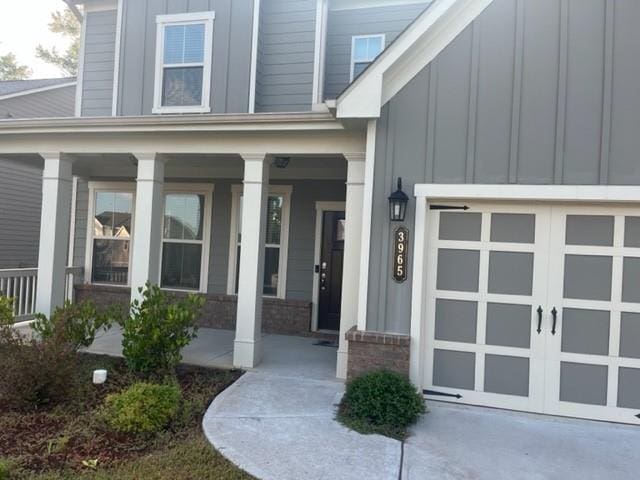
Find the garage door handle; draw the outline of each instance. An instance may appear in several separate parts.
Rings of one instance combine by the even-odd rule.
[[[538,317],[538,321],[537,332],[539,335],[541,332],[543,310],[541,306],[539,306],[537,310]]]
[[[553,318],[552,330],[551,331],[552,335],[555,335],[556,331],[557,317],[557,310],[554,306],[553,309],[551,311]]]

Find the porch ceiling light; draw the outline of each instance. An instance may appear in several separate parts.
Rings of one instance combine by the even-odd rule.
[[[409,198],[402,190],[402,180],[399,176],[397,184],[397,190],[391,194],[388,198],[389,202],[390,216],[390,221],[395,222],[399,222],[404,221],[406,213],[407,203],[408,205]]]
[[[275,157],[275,166],[280,169],[284,169],[285,168],[289,165],[290,161],[290,157]]]

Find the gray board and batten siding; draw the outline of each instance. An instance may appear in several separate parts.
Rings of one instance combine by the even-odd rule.
[[[329,99],[334,99],[350,84],[351,65],[352,36],[385,34],[385,47],[393,42],[399,34],[421,14],[430,5],[429,0],[418,3],[410,3],[406,5],[397,5],[376,7],[330,10],[328,16],[326,43],[326,56],[324,98]]]
[[[117,10],[88,12],[86,18],[86,24],[82,78],[82,93],[81,116],[111,116],[112,112],[115,52],[117,24]]]
[[[392,226],[388,218],[387,196],[394,188],[397,177],[403,177],[405,191],[412,194],[415,183],[550,184],[640,184],[640,63],[637,55],[640,42],[640,2],[632,0],[495,0],[490,6],[384,107],[378,123],[376,153],[367,317],[367,329],[408,334],[410,326],[411,268],[408,282],[397,284],[390,277]],[[415,202],[413,197],[409,204],[405,226],[414,226]],[[414,246],[410,240],[410,264]]]
[[[119,74],[118,115],[127,116],[152,115],[154,97],[156,49],[156,17],[160,15],[211,11],[215,11],[215,18],[213,26],[213,41],[211,87],[211,113],[248,113],[253,20],[253,0],[124,0]]]
[[[256,90],[256,112],[281,112],[310,111],[313,89],[316,19],[316,0],[262,0],[261,4],[259,33]]]

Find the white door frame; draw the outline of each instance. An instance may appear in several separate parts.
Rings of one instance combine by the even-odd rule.
[[[424,378],[426,337],[423,319],[425,318],[427,303],[427,281],[426,252],[428,233],[428,218],[429,204],[435,200],[466,200],[470,201],[495,200],[502,200],[536,202],[577,202],[640,203],[640,187],[632,186],[518,185],[513,184],[503,185],[469,184],[416,184],[414,192],[416,199],[416,213],[414,229],[415,245],[413,263],[413,273],[410,333],[411,337],[410,356],[410,380],[420,389],[424,388]]]
[[[315,206],[316,213],[315,232],[314,259],[314,267],[320,264],[322,246],[323,228],[323,220],[324,212],[329,211],[346,211],[346,202],[332,201],[316,201]],[[312,300],[312,320],[311,331],[318,331],[319,274],[314,271],[313,277]]]

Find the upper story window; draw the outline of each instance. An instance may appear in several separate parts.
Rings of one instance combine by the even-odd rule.
[[[353,36],[352,41],[351,68],[351,81],[357,78],[376,58],[383,50],[385,46],[385,34],[378,34],[376,35]]]
[[[214,12],[203,12],[172,15],[162,15],[157,17],[157,40],[154,105],[153,113],[210,113],[210,94]]]

